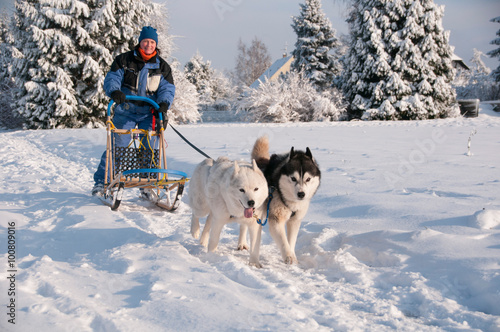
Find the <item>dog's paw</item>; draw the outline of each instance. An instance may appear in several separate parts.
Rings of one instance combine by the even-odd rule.
[[[205,232],[202,232],[199,242],[202,246],[207,247],[208,247],[209,239],[209,233],[204,231]]]
[[[205,247],[208,247],[208,239],[203,237],[202,237],[199,242],[200,244],[201,245]]]
[[[287,256],[284,260],[285,264],[290,265],[295,264],[293,263],[298,263],[298,261],[295,257],[290,255],[291,256]]]
[[[198,222],[194,221],[192,221],[191,226],[190,232],[193,237],[193,238],[198,239],[200,234],[200,226]]]
[[[261,268],[263,267],[261,263],[259,262],[254,262],[250,261],[249,265],[252,266],[253,266],[260,269]]]
[[[207,246],[207,252],[216,252],[218,247],[218,242],[208,240],[207,243],[206,248]],[[200,239],[200,243],[205,246],[205,245]],[[203,241],[203,236],[202,239]]]
[[[245,243],[241,243],[243,244],[238,244],[237,250],[241,251],[245,250],[249,250],[249,246]]]

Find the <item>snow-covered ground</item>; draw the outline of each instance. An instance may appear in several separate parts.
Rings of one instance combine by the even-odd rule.
[[[261,252],[262,270],[248,265],[248,252],[236,252],[238,227],[230,224],[223,232],[219,252],[209,255],[190,235],[190,209],[184,201],[178,211],[170,214],[140,199],[136,190],[127,191],[118,211],[114,212],[89,195],[94,171],[105,144],[105,131],[97,129],[0,132],[0,181],[1,305],[0,331],[392,331],[500,331],[500,116],[483,104],[480,118],[409,122],[377,122],[270,124],[211,124],[178,126],[181,132],[211,156],[248,160],[251,147],[258,136],[268,134],[273,152],[283,152],[294,146],[299,149],[311,148],[322,169],[322,184],[303,223],[297,245],[299,265],[287,266],[282,263],[278,250],[265,227]],[[203,158],[185,144],[169,129],[167,133],[170,168],[191,172]],[[11,246],[11,267],[8,253],[9,233]],[[470,151],[468,156],[468,140],[472,132]],[[16,308],[7,308],[12,298]]]

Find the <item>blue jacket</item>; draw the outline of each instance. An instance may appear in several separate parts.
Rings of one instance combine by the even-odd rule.
[[[165,102],[170,107],[173,101],[175,93],[175,87],[172,75],[171,67],[162,58],[157,55],[146,62],[144,61],[137,50],[133,50],[119,55],[114,59],[110,70],[107,74],[104,81],[104,89],[107,96],[110,97],[111,93],[116,90],[120,90],[127,95],[141,96],[150,98],[159,104]],[[114,114],[125,114],[130,117],[141,116],[151,113],[151,107],[143,102],[126,102],[115,107]]]

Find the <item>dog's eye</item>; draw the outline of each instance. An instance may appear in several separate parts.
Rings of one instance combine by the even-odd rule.
[[[297,179],[295,177],[291,177],[291,181],[293,182],[297,182]]]
[[[306,180],[306,182],[309,182],[311,179],[309,176]]]
[[[243,193],[245,193],[245,190],[243,189],[238,190]]]
[[[259,189],[260,188],[255,188],[254,191],[258,191]]]

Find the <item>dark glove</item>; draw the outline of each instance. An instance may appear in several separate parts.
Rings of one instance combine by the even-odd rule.
[[[166,119],[167,113],[169,106],[169,104],[165,102],[161,102],[159,105],[159,109],[158,112],[161,113],[164,120]]]
[[[160,113],[162,114],[162,118],[163,120],[167,120],[167,113],[169,106],[169,104],[165,102],[161,102],[159,105],[159,109],[157,110],[155,110],[155,115],[158,119]]]
[[[126,100],[126,96],[123,92],[119,90],[114,90],[116,91],[111,92],[110,96],[116,104],[121,104],[125,102]]]
[[[158,119],[157,123],[157,127],[156,130],[159,131],[160,129],[160,125],[159,116],[160,112],[162,114],[163,124],[163,128],[165,128],[166,127],[168,122],[167,113],[169,106],[169,104],[165,102],[161,102],[159,105],[159,109],[154,111],[154,114],[157,119]]]

